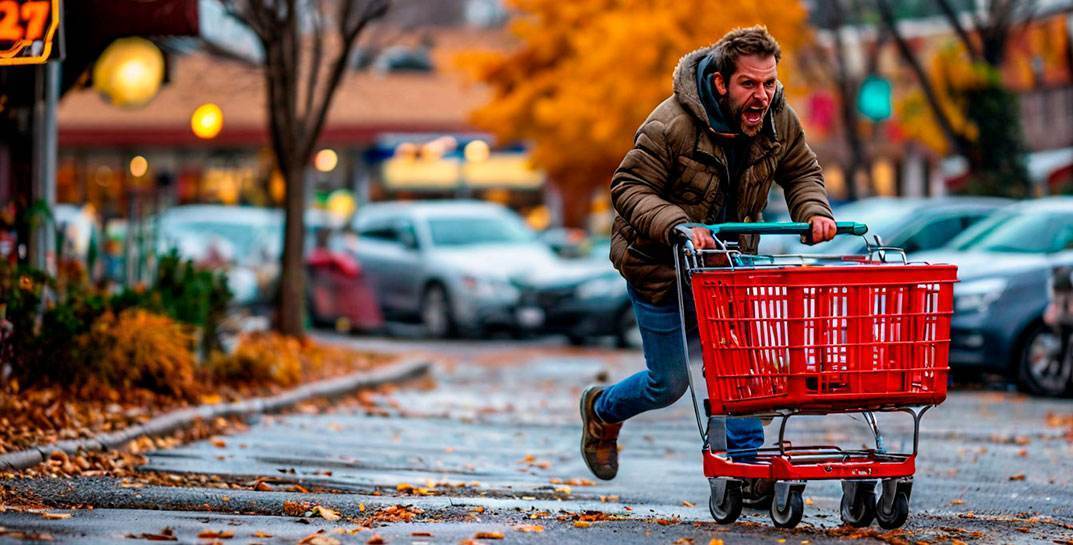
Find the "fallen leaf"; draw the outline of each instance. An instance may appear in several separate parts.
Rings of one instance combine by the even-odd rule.
[[[341,545],[340,541],[332,537],[323,534],[323,529],[317,532],[306,536],[298,542],[298,545]]]
[[[491,539],[495,540],[504,539],[505,535],[501,532],[495,531],[480,531],[475,534],[474,539]]]
[[[317,515],[324,519],[328,521],[336,521],[341,518],[338,512],[320,505],[317,505],[313,507],[312,511],[314,515]]]
[[[374,534],[370,539],[366,541],[366,545],[383,545],[387,542],[378,534]]]
[[[808,506],[810,506],[814,505],[814,500],[810,497],[804,499],[804,504]]]
[[[273,535],[266,532],[260,531],[256,531],[258,532],[254,532],[253,537],[262,538],[269,538],[273,537]]]
[[[396,488],[398,492],[407,492],[412,491],[415,489],[414,485],[404,482],[397,484]]]
[[[724,541],[721,539],[717,538],[713,538],[709,541],[708,545],[724,545]]]
[[[694,545],[694,540],[690,537],[684,537],[676,539],[673,543],[675,545]]]
[[[683,500],[682,503],[683,506],[689,508],[695,507],[695,504],[687,500]]]
[[[961,498],[957,498],[950,501],[951,505],[962,505],[966,502]]]
[[[291,491],[303,493],[309,494],[309,490],[299,484],[294,484],[288,489]]]
[[[259,480],[255,486],[255,490],[260,491],[274,491],[273,486],[269,485],[263,481]]]
[[[198,538],[205,539],[229,539],[234,537],[234,532],[225,530],[216,531],[212,530],[205,530],[196,535]]]
[[[578,528],[587,528],[591,526],[591,522],[585,521],[579,521],[574,521],[573,525]]]
[[[1021,473],[1023,474],[1019,474],[1011,475],[1009,478],[1010,481],[1024,481],[1026,477],[1025,474]]]
[[[541,533],[544,531],[544,527],[539,525],[520,525],[514,528],[521,533]]]
[[[126,537],[132,539],[139,539],[153,541],[176,541],[179,539],[174,535],[174,531],[169,527],[166,527],[156,534],[148,533],[142,533],[137,535],[127,534]]]
[[[411,532],[411,536],[418,537],[432,537],[433,534],[431,532],[423,531],[413,531],[415,532]]]
[[[211,442],[213,446],[214,446],[218,448],[226,448],[227,444],[225,440],[218,438],[214,438]]]
[[[55,513],[45,512],[41,514],[41,518],[48,520],[60,520],[72,518],[72,514],[68,513]]]

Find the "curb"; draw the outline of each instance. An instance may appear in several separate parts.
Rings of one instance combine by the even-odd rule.
[[[432,364],[424,359],[409,359],[375,370],[357,372],[343,376],[310,383],[274,396],[248,399],[225,404],[205,405],[173,411],[153,418],[147,422],[117,431],[83,439],[62,441],[0,455],[0,470],[19,470],[34,466],[47,460],[52,452],[58,450],[73,455],[81,451],[100,451],[120,448],[137,437],[161,435],[200,419],[271,412],[276,411],[312,398],[327,397],[336,397],[356,390],[409,380],[428,374]]]

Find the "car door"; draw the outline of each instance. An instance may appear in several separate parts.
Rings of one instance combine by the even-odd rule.
[[[396,243],[392,246],[391,251],[384,254],[385,279],[384,287],[394,307],[404,312],[411,314],[420,311],[421,288],[424,276],[424,270],[421,249],[414,223],[409,217],[394,218],[392,225]]]
[[[402,251],[398,230],[390,218],[366,221],[358,226],[357,257],[384,313],[396,313],[402,311],[398,306],[397,298],[392,296],[392,276],[397,268],[396,264]]]

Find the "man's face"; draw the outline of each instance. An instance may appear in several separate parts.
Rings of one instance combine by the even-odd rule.
[[[735,71],[726,82],[722,74],[718,72],[713,75],[715,87],[723,103],[728,109],[731,124],[736,123],[740,126],[740,131],[751,138],[759,133],[775,92],[777,76],[777,62],[774,56],[747,55],[738,58]]]

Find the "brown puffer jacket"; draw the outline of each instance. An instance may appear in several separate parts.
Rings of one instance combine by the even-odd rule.
[[[662,303],[674,292],[673,230],[678,224],[689,222],[713,223],[719,218],[727,195],[729,171],[721,142],[728,139],[711,128],[697,87],[695,75],[698,62],[711,50],[704,48],[686,55],[679,62],[674,75],[674,94],[662,102],[649,116],[636,133],[633,147],[616,170],[611,181],[611,200],[617,214],[612,227],[610,256],[614,265],[641,297],[653,303]],[[737,209],[727,212],[728,221],[760,221],[772,182],[777,182],[783,188],[792,220],[803,222],[816,215],[834,218],[828,202],[821,169],[814,154],[806,144],[799,120],[784,99],[780,85],[768,111],[762,131],[753,139],[746,165],[738,182]],[[739,241],[744,252],[755,252],[759,239],[754,236],[743,236]]]

